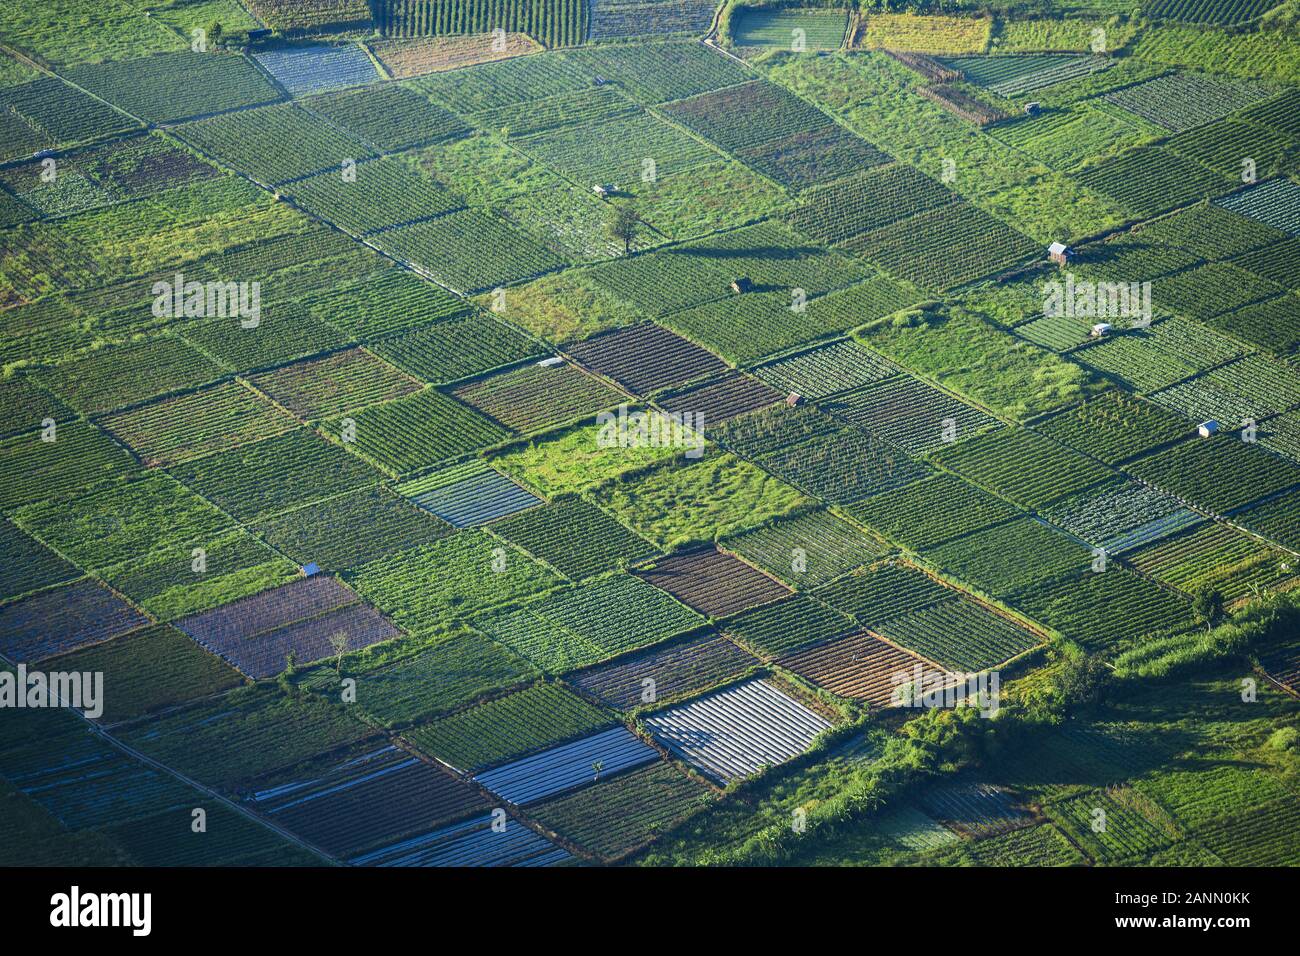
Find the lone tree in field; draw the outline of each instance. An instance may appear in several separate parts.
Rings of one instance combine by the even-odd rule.
[[[633,206],[628,205],[621,205],[616,208],[613,215],[608,224],[608,231],[611,238],[624,244],[625,255],[630,253],[632,245],[635,240],[641,221]]]
[[[1207,630],[1211,629],[1222,615],[1224,610],[1224,597],[1219,591],[1212,589],[1204,589],[1195,594],[1193,601],[1193,612],[1198,620],[1206,625]]]
[[[345,632],[338,632],[330,637],[330,644],[335,653],[336,661],[336,675],[341,675],[341,659],[348,649],[349,643],[349,635]]]

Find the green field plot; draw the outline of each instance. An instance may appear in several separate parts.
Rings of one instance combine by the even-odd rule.
[[[656,587],[628,574],[618,574],[575,590],[564,591],[510,613],[477,619],[474,625],[548,671],[557,672],[594,663],[665,639],[703,624],[705,620]]]
[[[546,802],[531,811],[544,825],[567,838],[603,862],[613,862],[633,852],[706,808],[714,798],[710,790],[667,763],[657,763],[593,785]]]
[[[148,467],[168,466],[285,432],[295,425],[293,419],[238,382],[227,382],[107,416],[101,422],[104,428],[137,453]]]
[[[198,116],[269,103],[282,98],[273,85],[243,56],[183,52],[160,54],[144,58],[83,65],[69,69],[66,74],[73,83],[130,114],[150,123],[172,122]]]
[[[929,470],[891,442],[841,423],[811,405],[792,409],[782,405],[734,418],[712,430],[712,437],[724,446],[752,460],[815,497],[833,503],[849,503],[875,493],[899,487],[924,476]]]
[[[98,428],[86,422],[71,422],[54,428],[53,441],[43,440],[41,436],[51,434],[48,429],[25,433],[0,441],[0,509],[10,512],[19,505],[48,498],[66,496],[101,482],[138,473],[140,469],[130,454]]]
[[[943,602],[876,624],[874,629],[886,638],[943,666],[961,672],[980,671],[1017,656],[1042,643],[1041,639],[1022,627],[976,603],[959,599]]]
[[[188,321],[179,327],[178,332],[189,343],[221,363],[226,369],[243,373],[272,368],[301,358],[339,349],[350,344],[351,340],[326,323],[307,314],[303,306],[289,300],[287,289],[275,292],[275,302],[267,303],[255,327],[244,327],[242,320],[234,318],[210,318]]]
[[[302,105],[382,152],[386,152],[430,144],[468,134],[471,129],[452,113],[410,88],[394,85],[379,85],[365,88],[321,95],[304,101]]]
[[[483,314],[469,314],[433,324],[416,331],[376,341],[371,346],[371,350],[417,378],[432,384],[444,384],[477,375],[539,355],[542,347],[509,324]]]
[[[355,178],[347,179],[340,170],[332,170],[294,182],[285,191],[305,209],[352,232],[366,234],[450,212],[463,206],[464,202],[400,159],[386,157],[354,165],[351,170]]]
[[[687,171],[717,158],[717,154],[706,145],[650,113],[640,112],[588,124],[563,125],[513,142],[529,156],[570,180],[581,183],[622,185],[640,180],[650,172],[656,177]]]
[[[793,597],[737,615],[721,625],[725,633],[765,659],[774,659],[848,633],[856,628],[852,619],[836,610],[802,595]]]
[[[1295,491],[1262,503],[1236,516],[1236,520],[1249,529],[1270,539],[1281,543],[1294,550],[1300,550],[1300,491]]]
[[[574,365],[565,363],[546,365],[538,363],[470,382],[454,389],[453,394],[460,400],[514,431],[528,433],[567,423],[628,401],[626,395]]]
[[[1284,289],[1280,286],[1227,263],[1212,263],[1194,269],[1159,278],[1152,283],[1152,297],[1164,307],[1189,318],[1207,320],[1218,314],[1280,294]]]
[[[957,195],[910,165],[897,162],[844,181],[811,189],[802,195],[798,205],[789,218],[793,226],[813,238],[832,243],[843,242],[923,212],[950,206],[960,201]]]
[[[1278,178],[1242,190],[1220,201],[1220,205],[1230,210],[1295,236],[1300,235],[1300,186],[1288,179]]]
[[[177,131],[183,140],[216,159],[264,183],[284,183],[331,167],[341,170],[344,160],[356,161],[372,155],[372,151],[357,139],[293,104],[282,104],[263,108],[224,114],[185,125]]]
[[[539,683],[525,690],[489,701],[412,729],[405,735],[417,746],[463,772],[473,772],[596,732],[613,723],[613,716],[589,704],[557,684]]]
[[[952,474],[940,472],[933,476],[891,491],[872,496],[847,508],[848,515],[907,548],[919,551],[1017,516],[1020,511],[1009,503]]]
[[[1211,321],[1216,328],[1279,355],[1293,353],[1300,345],[1300,295],[1286,294],[1216,316]]]
[[[1276,775],[1259,772],[1258,768],[1243,766],[1223,765],[1207,756],[1203,763],[1176,769],[1163,770],[1138,782],[1135,787],[1167,808],[1182,825],[1195,830],[1228,816],[1240,813],[1260,804],[1269,803],[1287,795],[1286,787]]]
[[[470,114],[493,108],[526,102],[589,87],[593,82],[591,76],[565,55],[545,54],[538,56],[519,57],[474,66],[464,71],[433,74],[415,81],[414,86],[429,95],[433,101],[461,114]]]
[[[1091,570],[1068,576],[1054,583],[1029,590],[1011,599],[1013,604],[1029,616],[1093,651],[1112,652],[1145,635],[1170,628],[1186,627],[1194,623],[1189,601],[1120,567],[1112,566],[1100,574]]]
[[[845,41],[847,18],[844,12],[837,10],[794,8],[769,8],[739,7],[731,18],[732,41],[739,46],[775,47],[793,51],[838,49]]]
[[[1145,139],[1155,132],[1145,135],[1143,129],[1132,120],[1085,102],[1060,109],[1048,110],[1036,116],[996,125],[989,133],[997,140],[1035,157],[1051,168],[1065,170],[1076,168],[1088,159],[1107,156],[1132,145],[1135,139]]]
[[[292,364],[251,378],[252,384],[275,401],[303,419],[314,420],[362,409],[370,405],[395,399],[419,390],[421,385],[368,352],[360,349],[349,349],[321,359]]]
[[[663,113],[729,152],[829,126],[832,122],[825,114],[780,87],[763,80],[759,80],[676,102],[663,108]]]
[[[1109,68],[1111,61],[1104,57],[1075,56],[1062,54],[1046,54],[1034,56],[989,56],[950,58],[941,62],[959,71],[967,81],[1005,97],[1017,97],[1041,88],[1047,87]]]
[[[340,448],[318,437],[308,429],[299,428],[281,435],[174,466],[170,473],[242,522],[274,514],[308,502],[323,499],[342,492],[378,483],[381,475]]]
[[[43,382],[71,407],[86,413],[105,412],[168,392],[202,385],[218,377],[222,372],[211,360],[178,338],[164,336],[111,349],[98,350],[41,375]]]
[[[560,344],[585,337],[599,331],[634,324],[645,319],[641,313],[616,297],[600,289],[578,269],[546,276],[506,290],[504,317],[533,333]],[[491,294],[480,300],[485,307],[491,307]]]
[[[499,131],[502,137],[521,137],[563,127],[582,124],[598,124],[641,114],[641,108],[611,87],[599,87],[561,94],[522,104],[514,104],[471,114],[467,117],[476,126],[486,131]]]
[[[1091,368],[1107,373],[1138,391],[1150,393],[1158,391],[1195,374],[1197,370],[1190,355],[1167,347],[1152,335],[1150,329],[1129,331],[1073,353],[1078,360]]]
[[[890,162],[889,156],[841,126],[829,125],[791,134],[737,150],[736,156],[753,169],[794,191],[820,185]]]
[[[1253,83],[1206,74],[1184,73],[1172,73],[1106,95],[1105,99],[1127,111],[1174,132],[1178,132],[1214,121],[1266,98],[1269,94],[1265,87]]]
[[[1025,508],[1038,508],[1108,477],[1112,472],[1086,457],[1035,432],[1026,430],[1004,429],[939,451],[933,457],[936,462],[988,490]]]
[[[779,521],[724,541],[723,546],[792,586],[801,589],[815,588],[846,572],[871,562],[883,555],[885,550],[881,543],[827,511],[815,511]]]
[[[189,41],[153,20],[140,8],[130,5],[93,10],[79,0],[59,0],[39,7],[13,5],[0,18],[0,33],[20,48],[57,63],[74,63],[87,60],[118,59],[147,55],[159,51],[184,49]]]
[[[575,581],[656,555],[654,547],[593,505],[581,498],[566,498],[495,522],[492,526],[493,532],[527,551]]]
[[[1216,172],[1231,176],[1240,176],[1251,169],[1261,179],[1282,171],[1293,147],[1285,136],[1267,128],[1235,120],[1223,120],[1175,136],[1166,144],[1169,149],[1186,158],[1194,160]],[[1248,166],[1244,163],[1248,158],[1254,166]]]
[[[912,455],[922,455],[991,428],[1001,427],[1001,423],[989,415],[909,375],[899,375],[823,401],[819,407],[833,415],[873,435],[888,441]]]
[[[478,529],[467,529],[430,544],[386,556],[355,568],[348,580],[361,595],[391,617],[395,623],[414,633],[456,619],[465,619],[478,613],[549,590],[562,582],[558,576],[523,553],[503,546],[500,540]]]
[[[1232,180],[1225,175],[1214,171],[1163,148],[1145,147],[1132,150],[1088,168],[1077,177],[1080,183],[1113,199],[1135,216],[1149,216],[1174,207],[1221,195],[1232,188]]]
[[[634,249],[658,243],[660,236],[668,240],[689,239],[744,223],[784,214],[790,202],[779,188],[737,161],[716,159],[684,171],[657,176],[651,181],[634,181],[618,190],[611,201],[614,206],[629,205],[652,231],[642,228],[633,244]],[[596,204],[600,217],[593,216],[593,229],[599,228],[596,238],[604,239],[604,243],[591,242],[583,251],[583,260],[608,258],[623,250],[622,243],[610,243],[607,237],[608,205]]]
[[[900,564],[886,563],[838,580],[816,591],[815,598],[852,617],[862,626],[872,626],[953,599],[957,593],[916,568]]]
[[[257,776],[288,767],[321,752],[361,740],[373,732],[336,704],[307,698],[288,697],[275,685],[236,691],[229,695],[203,702],[123,730],[122,737],[130,745],[205,784],[234,789]]]
[[[536,678],[536,671],[527,662],[506,648],[471,633],[462,631],[436,641],[417,653],[386,663],[368,661],[363,652],[355,661],[344,659],[341,673],[354,676],[357,681],[358,704],[369,717],[388,727],[407,726],[430,717],[457,709],[485,694]],[[330,699],[335,696],[338,677],[332,664],[328,662],[305,674],[305,681]]]
[[[398,258],[416,264],[452,287],[465,292],[477,292],[554,270],[565,264],[555,254],[527,235],[498,218],[481,210],[465,209],[428,221],[387,231],[374,238],[378,246]]]
[[[1300,469],[1258,448],[1228,437],[1196,439],[1126,466],[1132,473],[1166,491],[1209,511],[1222,514],[1289,488],[1300,482]]]
[[[0,104],[4,106],[6,139],[1,154],[6,160],[32,154],[39,149],[85,142],[137,128],[139,123],[107,105],[53,77],[43,77],[29,82],[0,90]]]
[[[786,227],[771,221],[629,258],[625,257],[590,269],[588,275],[601,288],[647,314],[661,316],[732,295],[729,284],[738,277],[747,277],[758,290],[766,291],[802,289],[808,298],[852,284],[873,274],[870,268],[835,252],[814,246]]]
[[[551,497],[589,489],[629,472],[669,459],[682,456],[684,450],[660,443],[631,443],[627,448],[618,445],[602,446],[599,441],[600,426],[596,423],[579,425],[526,443],[511,446],[493,461],[501,470]],[[666,419],[656,418],[658,429],[667,428]]]
[[[59,670],[103,673],[105,681],[103,723],[110,724],[133,719],[148,713],[214,695],[243,683],[243,678],[225,662],[201,648],[180,631],[167,625],[142,630],[56,659]]]
[[[74,502],[47,501],[26,506],[15,513],[17,522],[46,544],[85,568],[101,569],[172,544],[203,541],[229,527],[230,520],[210,504],[165,474],[153,473],[126,484],[109,486],[78,496]]]
[[[253,529],[274,547],[302,565],[313,563],[325,569],[344,569],[353,568],[397,552],[420,547],[452,533],[450,526],[387,490],[376,487],[353,492],[299,507],[254,525]]]
[[[1112,391],[1034,426],[1037,430],[1066,445],[1084,452],[1109,464],[1117,464],[1167,442],[1175,441],[1187,435],[1190,430],[1188,421],[1151,403],[1119,391]]]
[[[1193,530],[1151,545],[1130,555],[1127,560],[1138,570],[1163,583],[1192,595],[1205,591],[1215,590],[1228,599],[1244,597],[1257,591],[1279,590],[1300,578],[1300,564],[1294,556],[1272,547],[1253,537],[1222,524],[1210,523]]]
[[[1001,867],[1012,866],[1073,866],[1084,865],[1085,859],[1078,849],[1053,825],[1045,824],[978,841],[970,845],[970,852],[973,859],[981,865]]]
[[[665,463],[634,478],[612,483],[596,491],[594,496],[624,522],[660,548],[672,548],[692,540],[705,540],[755,526],[809,502],[792,486],[772,477],[759,468],[730,454],[706,453],[701,460]]]
[[[1100,547],[1113,554],[1124,551],[1201,521],[1200,516],[1183,508],[1177,499],[1153,488],[1133,482],[1116,479],[1098,484],[1059,501],[1039,513],[1044,519],[1096,547]]]
[[[833,334],[843,332],[860,323],[890,314],[916,300],[916,292],[883,276],[877,276],[859,284],[805,301],[796,300],[789,292],[754,293],[715,301],[665,317],[662,322],[682,334],[705,345],[731,362],[742,364]]]
[[[1268,11],[1274,5],[1272,0],[1148,0],[1143,5],[1143,12],[1156,18],[1199,24],[1237,24],[1251,20]]]
[[[0,520],[0,542],[10,559],[0,571],[0,601],[6,601],[39,587],[62,583],[80,576],[77,568],[42,544],[6,518]]]
[[[898,372],[897,366],[876,352],[852,340],[843,340],[770,362],[755,370],[759,376],[773,385],[806,398],[816,400],[890,377]]]
[[[462,457],[500,440],[508,434],[504,429],[451,398],[431,388],[381,405],[370,406],[345,419],[334,419],[324,426],[328,433],[349,448],[391,474],[397,476]]]
[[[1131,789],[1099,791],[1050,805],[1045,810],[1050,819],[1064,831],[1096,862],[1103,865],[1135,860],[1169,845],[1180,835],[1175,823],[1151,801]]]
[[[382,336],[427,325],[439,320],[460,316],[468,310],[468,303],[410,271],[394,268],[376,273],[366,279],[343,284],[307,299],[303,305],[312,316],[327,322],[352,339],[370,342]]]
[[[4,438],[37,428],[48,419],[58,422],[65,422],[75,417],[72,411],[35,383],[30,376],[19,373],[0,379],[0,418],[4,423],[0,428],[0,438]]]
[[[654,42],[634,44],[579,47],[565,52],[564,59],[619,85],[633,98],[651,104],[680,99],[748,81],[752,75],[732,60],[698,43]]]
[[[966,535],[926,552],[926,557],[947,571],[995,596],[1002,597],[1071,572],[1077,572],[1089,567],[1092,558],[1090,549],[1037,521],[1025,517]]]

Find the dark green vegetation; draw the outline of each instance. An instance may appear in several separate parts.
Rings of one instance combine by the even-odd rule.
[[[1051,15],[729,5],[718,15],[718,50],[700,41],[718,12],[707,2],[425,0],[110,5],[64,0],[0,9],[0,662],[104,672],[103,739],[65,711],[0,724],[0,843],[15,862],[292,863],[317,859],[256,821],[274,820],[336,862],[842,863],[1031,866],[1297,863],[1295,586],[1300,578],[1300,43],[1265,3],[1151,0],[1138,16],[1090,5]],[[999,713],[895,707],[916,668],[1001,675]],[[173,837],[194,794],[168,767],[242,804],[213,811],[227,842],[200,846]],[[744,726],[735,756],[751,773],[721,792],[704,750],[728,724]],[[479,835],[501,803],[525,847],[515,859],[491,858]],[[1105,312],[1110,296],[1151,282],[1151,323]],[[223,21],[223,42],[192,50],[190,29]],[[1052,281],[1097,292],[1047,309]],[[758,698],[791,718],[769,726],[742,707]],[[279,35],[244,47],[256,16]],[[1073,247],[1063,266],[1046,259],[1053,241]],[[311,814],[279,801],[309,792]]]

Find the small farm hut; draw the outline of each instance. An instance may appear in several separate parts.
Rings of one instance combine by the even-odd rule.
[[[1062,242],[1056,241],[1049,246],[1048,253],[1048,258],[1053,262],[1059,265],[1064,265],[1068,263],[1073,256],[1073,252]]]
[[[745,276],[741,276],[734,279],[730,284],[731,291],[737,294],[747,293],[753,289],[753,284],[750,278]]]
[[[1203,438],[1207,438],[1211,437],[1219,432],[1220,426],[1217,420],[1208,420],[1198,425],[1198,434]]]
[[[795,407],[802,403],[803,397],[798,393],[794,392],[790,392],[785,399],[785,403],[787,407]]]
[[[1113,327],[1111,323],[1102,322],[1092,325],[1091,334],[1094,338],[1102,338],[1109,334],[1113,331]]]

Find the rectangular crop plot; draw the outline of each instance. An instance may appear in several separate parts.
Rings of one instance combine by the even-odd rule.
[[[1265,497],[1288,489],[1300,483],[1300,468],[1261,449],[1225,436],[1211,439],[1194,439],[1129,465],[1129,470],[1138,477],[1185,501],[1216,514],[1225,514]]]
[[[474,527],[541,504],[541,499],[478,459],[401,485],[396,489],[421,508],[457,528]]]
[[[386,231],[375,237],[375,245],[401,260],[414,264],[458,292],[470,294],[552,271],[565,265],[551,250],[497,216],[479,209],[463,209],[435,219]]]
[[[1300,577],[1295,558],[1231,527],[1217,523],[1210,524],[1153,544],[1130,555],[1128,559],[1134,568],[1158,581],[1192,595],[1205,590],[1215,590],[1230,600],[1250,594],[1257,590],[1281,590]]]
[[[391,744],[371,743],[361,745],[341,759],[339,755],[324,755],[290,774],[256,780],[245,803],[269,820],[336,857],[350,857],[372,849],[389,847],[398,841],[488,808],[485,798],[475,789],[443,770]]]
[[[1034,519],[1025,517],[1000,524],[956,539],[931,550],[927,556],[946,570],[988,592],[1000,597],[1071,572],[1078,572],[1090,567],[1091,551],[1074,539]]]
[[[1048,584],[1035,585],[1012,599],[1018,609],[1092,651],[1111,651],[1143,636],[1166,628],[1181,627],[1190,623],[1190,606],[1187,599],[1125,569],[1111,565],[1102,573],[1087,570]]]
[[[303,105],[383,152],[394,151],[456,138],[470,133],[470,127],[452,113],[430,101],[426,96],[404,86],[386,84],[364,89],[321,95],[305,101]]]
[[[660,742],[707,776],[722,783],[752,775],[767,767],[778,765],[802,754],[819,734],[832,727],[828,721],[778,690],[766,681],[753,680],[645,718],[645,723]]]
[[[356,593],[335,579],[324,575],[303,579],[177,622],[177,626],[202,645],[256,680],[282,673],[290,656],[298,663],[305,664],[396,637],[401,633],[380,615],[364,604]]]
[[[0,552],[7,556],[0,566],[0,601],[6,601],[36,588],[64,582],[79,577],[81,573],[76,567],[29,535],[7,518],[0,518]]]
[[[1008,502],[987,493],[956,475],[940,472],[929,478],[868,498],[849,507],[847,511],[856,520],[913,550],[922,550],[1018,516],[1022,512]]]
[[[1103,161],[1078,174],[1077,180],[1084,185],[1112,198],[1134,214],[1144,217],[1206,198],[1220,195],[1232,187],[1232,180],[1176,153],[1157,147],[1142,147]]]
[[[252,520],[378,482],[380,474],[337,446],[323,440],[306,428],[298,428],[278,436],[172,466],[171,474],[240,521]]]
[[[396,552],[425,545],[453,533],[450,526],[384,488],[375,486],[303,506],[262,521],[251,527],[272,545],[301,565],[313,563],[327,571],[353,568]]]
[[[1037,430],[1077,450],[1082,451],[1108,464],[1117,464],[1158,446],[1187,436],[1190,431],[1189,423],[1180,416],[1134,396],[1115,390],[1060,414],[1036,426]]]
[[[487,867],[506,866],[539,867],[562,865],[573,859],[569,853],[517,821],[508,820],[505,831],[499,833],[493,826],[495,820],[492,815],[455,824],[430,833],[403,840],[393,845],[355,857],[349,861],[352,865],[394,867]]]
[[[678,642],[575,673],[567,678],[573,685],[619,710],[631,711],[664,702],[691,696],[734,679],[760,663],[756,659],[723,637],[711,633],[683,642]]]
[[[1151,487],[1131,482],[1104,483],[1062,500],[1041,513],[1044,519],[1110,554],[1116,554],[1172,533],[1201,521],[1201,516],[1182,507],[1178,500]]]
[[[638,395],[646,395],[664,387],[680,385],[699,377],[725,370],[725,364],[713,354],[666,329],[652,323],[645,323],[630,328],[617,330],[568,346],[568,352],[573,358],[596,373],[606,376]]]
[[[149,619],[91,578],[36,593],[29,597],[0,608],[0,652],[13,661],[31,662],[112,639],[150,624]]]
[[[783,399],[782,393],[756,379],[744,374],[735,374],[658,399],[657,404],[671,414],[695,415],[702,416],[706,429],[710,423],[722,422],[741,414],[770,406]]]
[[[351,416],[355,438],[344,444],[392,475],[399,476],[470,454],[505,438],[508,433],[495,423],[433,388],[380,405],[374,405]],[[336,438],[341,438],[348,426],[339,418],[326,426]]]
[[[165,467],[215,452],[224,451],[244,443],[269,438],[295,427],[293,419],[240,383],[227,382],[111,415],[101,420],[102,426],[137,453],[148,467]]]
[[[44,371],[40,377],[43,383],[68,405],[86,414],[103,413],[173,391],[200,386],[219,377],[222,371],[212,360],[179,338],[168,335],[148,340],[97,350]]]
[[[475,781],[515,805],[527,805],[658,760],[658,752],[620,725],[610,729],[476,775]]]
[[[1021,429],[1004,429],[940,451],[934,457],[937,462],[992,492],[1026,508],[1040,507],[1110,476],[1113,472],[1088,458],[1034,432]]]
[[[85,422],[70,422],[56,427],[56,441],[42,441],[43,430],[22,434],[0,441],[0,509],[11,511],[24,503],[68,495],[102,481],[140,472],[139,466],[129,453],[95,426]]]
[[[840,419],[894,444],[911,455],[922,455],[986,429],[1002,427],[998,420],[961,400],[908,375],[898,375],[820,403],[819,407]]]
[[[815,596],[818,600],[852,617],[865,626],[874,626],[879,623],[954,598],[955,592],[916,568],[899,564],[885,563],[878,566],[838,580],[816,591]]]
[[[379,79],[371,59],[359,44],[330,45],[316,45],[262,49],[252,55],[293,96],[343,87],[356,86],[374,82]]]
[[[531,814],[549,829],[562,835],[604,862],[614,862],[628,855],[707,807],[713,798],[711,791],[667,763],[656,763],[544,803],[532,809]]]
[[[1107,57],[1060,54],[1046,54],[1034,56],[986,56],[947,58],[940,62],[961,72],[966,80],[1002,96],[1013,97],[1108,68],[1112,63]]]
[[[577,418],[589,416],[627,401],[624,394],[570,363],[548,364],[537,363],[467,383],[453,389],[451,394],[515,432],[529,433],[567,423]]]
[[[798,595],[739,615],[727,621],[723,627],[726,634],[765,659],[771,659],[852,631],[856,626],[851,619],[837,610],[802,595]]]
[[[323,358],[297,363],[251,377],[251,383],[304,420],[315,420],[359,410],[373,404],[389,401],[419,390],[420,384],[367,351],[359,349],[349,349]]]
[[[891,157],[839,125],[829,125],[794,133],[756,145],[737,150],[734,155],[752,169],[795,191],[813,187],[891,162]]]
[[[418,330],[373,342],[370,349],[405,371],[430,384],[445,384],[493,370],[541,354],[541,346],[511,325],[478,313],[434,323]]]
[[[675,100],[748,81],[752,75],[733,60],[697,42],[668,42],[579,47],[564,52],[565,59],[578,64],[595,74],[617,83],[634,98],[652,104]]]
[[[810,237],[829,243],[841,243],[921,213],[948,207],[961,201],[956,194],[910,165],[903,163],[896,163],[875,169],[854,178],[812,189],[801,195],[799,203],[790,217],[791,225]]]
[[[928,675],[938,674],[935,667],[917,656],[865,632],[838,637],[776,661],[780,666],[802,676],[837,695],[863,701],[875,707],[895,706],[900,702],[902,689],[916,680],[916,667]]]
[[[178,135],[191,145],[263,183],[276,184],[303,177],[330,167],[340,169],[344,159],[358,160],[373,155],[370,149],[351,136],[293,104],[281,104],[269,107],[223,114],[186,125],[178,130]]]
[[[527,689],[488,701],[413,728],[405,734],[417,747],[463,772],[477,772],[487,767],[515,760],[527,754],[600,731],[614,722],[611,716],[554,683],[539,683]]]
[[[875,628],[883,636],[952,670],[967,672],[977,672],[997,665],[1043,643],[1042,639],[981,605],[964,599],[943,602],[881,623]]]
[[[726,617],[752,607],[770,603],[789,595],[790,590],[775,580],[732,556],[713,549],[683,552],[658,560],[650,568],[637,571],[638,576],[671,594],[688,606],[707,617],[714,618]]]
[[[928,815],[968,839],[980,839],[994,836],[1031,825],[1034,821],[1033,816],[1016,805],[1013,795],[1006,789],[985,783],[967,782],[926,789],[921,798],[921,806]]]
[[[184,51],[130,59],[80,65],[68,69],[66,76],[81,88],[150,123],[169,123],[192,117],[268,103],[281,99],[281,95],[244,56]]]
[[[1288,233],[1293,236],[1300,236],[1300,185],[1285,178],[1278,178],[1244,189],[1218,201],[1218,205]]]
[[[448,213],[464,206],[464,201],[399,158],[383,157],[359,163],[352,169],[356,178],[344,179],[339,170],[331,170],[296,181],[285,190],[306,210],[359,235],[367,235],[420,220]]]
[[[773,361],[758,368],[756,372],[762,379],[784,390],[811,400],[816,400],[890,377],[898,372],[898,368],[893,362],[876,352],[852,340],[843,340]]]
[[[792,518],[777,521],[722,542],[726,549],[732,551],[793,587],[804,589],[815,587],[882,556],[886,549],[881,543],[827,511],[815,511]]]
[[[491,530],[554,567],[571,580],[576,581],[659,554],[656,548],[594,505],[582,498],[566,498],[496,522]]]
[[[1254,83],[1206,74],[1171,73],[1105,95],[1105,99],[1127,111],[1174,132],[1178,132],[1211,122],[1267,98],[1269,91]]]

